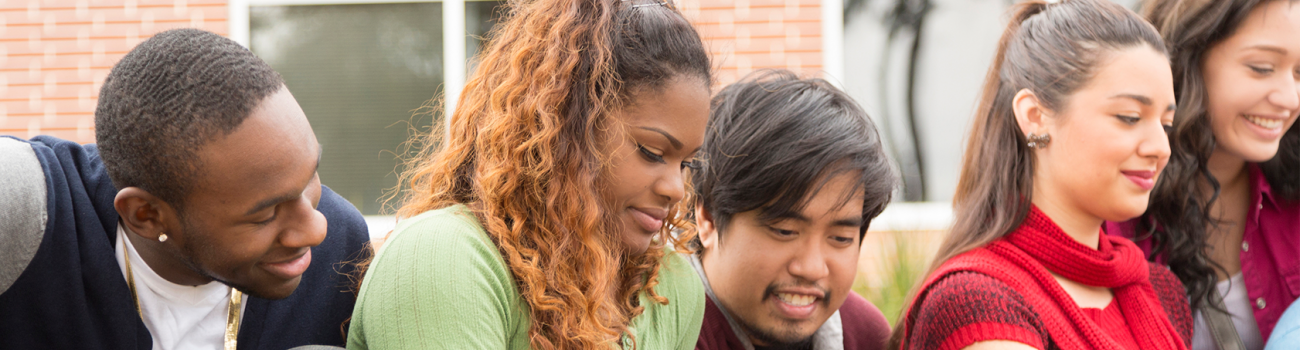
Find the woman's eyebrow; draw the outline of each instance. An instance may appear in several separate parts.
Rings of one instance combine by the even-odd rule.
[[[1111,99],[1124,98],[1131,99],[1140,103],[1146,106],[1152,106],[1153,104],[1152,99],[1146,96],[1136,94],[1122,93],[1121,94],[1117,94],[1110,97]]]
[[[1152,106],[1153,102],[1151,98],[1142,95],[1134,94],[1121,93],[1110,97],[1111,99],[1122,98],[1126,98],[1134,100],[1146,106]],[[1173,103],[1171,103],[1167,106],[1166,111],[1172,111],[1176,109],[1176,105]]]
[[[1286,49],[1278,46],[1266,44],[1258,44],[1244,48],[1247,50],[1255,50],[1271,52],[1279,54],[1284,56],[1288,53]]]
[[[679,150],[683,147],[683,143],[677,139],[667,132],[663,130],[656,128],[651,127],[639,126],[638,128],[658,133],[664,136],[672,145],[675,149]]]

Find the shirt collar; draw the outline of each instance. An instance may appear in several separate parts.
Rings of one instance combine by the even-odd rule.
[[[203,285],[193,286],[180,285],[167,280],[159,275],[139,254],[137,250],[126,235],[134,234],[119,221],[117,243],[125,246],[126,250],[117,249],[118,261],[125,278],[125,267],[126,259],[130,259],[137,290],[137,299],[142,295],[149,297],[156,296],[170,304],[190,306],[211,304],[224,307],[221,301],[227,299],[232,288],[214,280]]]
[[[1273,208],[1277,206],[1276,202],[1267,179],[1257,164],[1252,163],[1247,166],[1249,172],[1251,191],[1252,191],[1251,200],[1252,207],[1248,209],[1251,214],[1251,219],[1257,221],[1259,217],[1260,210],[1266,203],[1269,207]]]

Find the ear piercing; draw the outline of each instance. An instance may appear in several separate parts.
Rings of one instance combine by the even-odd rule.
[[[1046,133],[1039,135],[1034,133],[1030,133],[1027,137],[1028,141],[1027,146],[1032,149],[1033,148],[1045,148],[1049,142],[1050,144],[1051,139],[1050,135]]]
[[[157,238],[159,242],[163,242],[167,241],[168,237],[165,233],[161,234]]]

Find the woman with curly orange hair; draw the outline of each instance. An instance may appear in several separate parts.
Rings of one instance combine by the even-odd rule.
[[[692,237],[671,233],[682,226],[680,205],[687,192],[683,180],[702,141],[709,108],[710,63],[698,34],[670,4],[653,0],[544,0],[511,3],[510,17],[489,35],[489,44],[464,91],[445,136],[440,128],[424,136],[423,150],[402,175],[401,221],[372,261],[359,294],[348,339],[349,349],[608,349],[689,349],[695,344],[704,310],[702,285],[683,256],[671,250]]]

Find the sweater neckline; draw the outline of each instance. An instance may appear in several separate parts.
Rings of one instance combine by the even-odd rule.
[[[1020,227],[1006,237],[1006,241],[1027,253],[1048,270],[1063,277],[1086,285],[1110,288],[1115,288],[1143,281],[1147,277],[1145,261],[1137,249],[1117,249],[1115,239],[1123,239],[1103,234],[1099,235],[1098,249],[1093,249],[1078,242],[1068,235],[1045,214],[1034,205],[1030,210]]]

